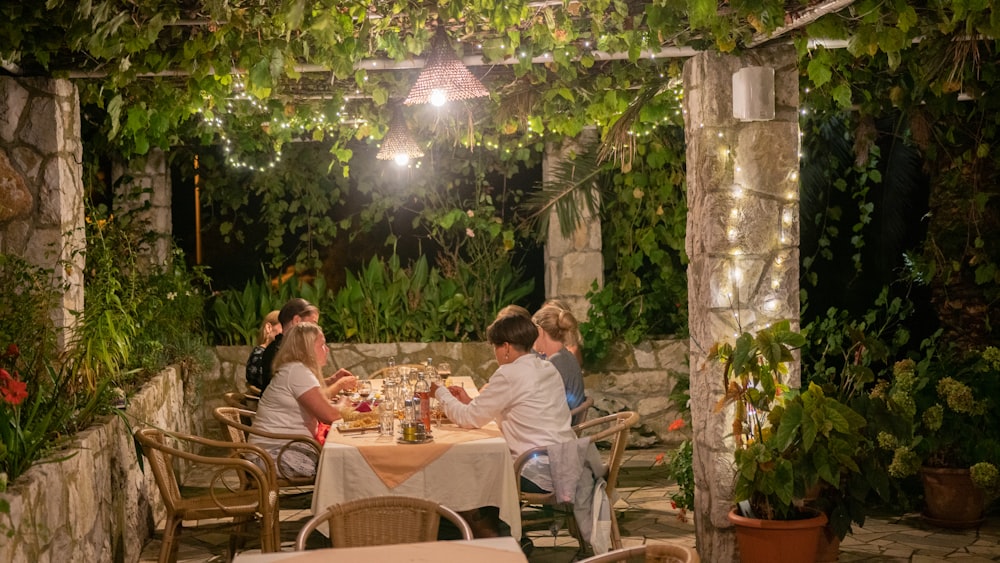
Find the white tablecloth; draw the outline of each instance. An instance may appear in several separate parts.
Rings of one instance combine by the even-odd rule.
[[[521,538],[520,508],[514,477],[513,462],[504,438],[489,438],[455,444],[449,450],[394,488],[389,488],[373,471],[356,447],[329,442],[325,444],[319,461],[311,511],[315,514],[333,504],[362,498],[390,495],[410,496],[432,500],[457,511],[464,511],[483,506],[495,506],[500,508],[500,518],[510,526],[513,538]],[[358,444],[370,445],[374,443],[397,449],[400,456],[406,456],[408,448],[419,448],[419,445],[397,444],[394,438],[382,437],[370,433],[357,438]],[[444,425],[447,431],[462,431],[453,425]],[[471,396],[475,392],[475,386],[465,385]],[[488,427],[497,428],[492,423]]]
[[[330,561],[341,563],[372,563],[405,561],[409,563],[468,563],[472,561],[479,563],[527,563],[526,559],[514,538],[505,537],[472,540],[468,541],[451,541],[352,548],[332,548],[299,552],[239,554],[234,558],[233,563],[271,563],[279,561],[286,563],[326,563]]]

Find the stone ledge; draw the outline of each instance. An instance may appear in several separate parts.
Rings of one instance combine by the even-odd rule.
[[[161,497],[150,472],[143,473],[136,460],[136,452],[129,430],[145,423],[182,432],[191,432],[192,416],[186,410],[183,384],[176,369],[168,368],[152,379],[132,398],[125,412],[126,424],[123,417],[109,416],[77,434],[69,444],[36,464],[12,483],[2,497],[10,503],[10,519],[0,521],[13,529],[11,537],[0,534],[0,561],[7,563],[29,563],[59,561],[72,554],[71,560],[94,562],[138,562],[144,544],[164,514]]]

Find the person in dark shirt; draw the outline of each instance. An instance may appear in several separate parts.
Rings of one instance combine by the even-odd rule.
[[[279,310],[278,319],[284,333],[300,322],[307,322],[318,323],[319,315],[319,309],[303,298],[292,298]],[[259,385],[254,384],[263,392],[271,380],[273,373],[273,361],[281,345],[282,334],[277,334],[274,339],[259,356],[259,364],[247,365],[248,383],[250,372],[259,373]]]
[[[282,332],[281,324],[278,320],[279,310],[274,310],[266,315],[260,330],[257,344],[253,349],[246,363],[246,379],[251,392],[258,394],[262,391],[263,362],[262,360],[265,349],[274,339],[278,335]]]

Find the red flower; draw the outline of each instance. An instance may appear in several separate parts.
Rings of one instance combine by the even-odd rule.
[[[684,427],[685,423],[683,419],[679,418],[670,424],[667,431],[673,431],[678,430]]]
[[[0,394],[5,402],[14,406],[19,405],[27,396],[27,388],[25,383],[15,379],[4,369],[0,368]]]
[[[17,345],[11,342],[7,348],[5,355],[5,357],[16,360],[20,355],[19,349]]]

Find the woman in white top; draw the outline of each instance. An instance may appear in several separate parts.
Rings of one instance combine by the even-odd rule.
[[[300,322],[286,332],[274,362],[275,375],[261,397],[253,426],[263,431],[312,437],[315,433],[318,421],[328,424],[341,418],[340,404],[335,405],[330,402],[341,390],[353,388],[358,380],[349,371],[342,369],[329,378],[323,379],[322,370],[328,359],[328,350],[323,332],[316,323]],[[250,441],[269,452],[279,465],[280,473],[285,476],[310,476],[316,473],[317,454],[307,446],[286,440],[274,439],[251,435]]]

